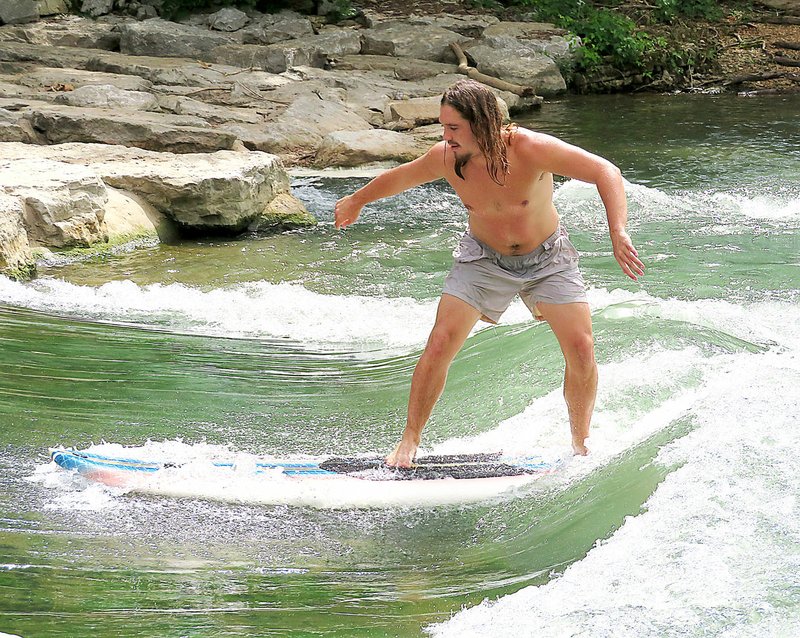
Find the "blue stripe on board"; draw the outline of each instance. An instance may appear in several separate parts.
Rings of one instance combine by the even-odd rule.
[[[170,466],[164,463],[123,458],[118,459],[91,453],[87,453],[70,450],[56,450],[51,453],[53,461],[62,467],[69,470],[115,469],[123,471],[142,472],[155,472]],[[269,470],[281,469],[286,475],[313,475],[334,474],[336,473],[320,469],[316,463],[257,463],[256,468],[256,473],[265,473]],[[219,468],[233,469],[235,464],[228,462],[214,462],[213,466]]]

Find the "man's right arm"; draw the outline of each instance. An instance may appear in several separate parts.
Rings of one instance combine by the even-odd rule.
[[[377,200],[392,196],[419,185],[444,177],[444,142],[434,145],[425,155],[410,162],[388,170],[380,174],[363,187],[354,193],[339,200],[335,207],[335,228],[344,228],[355,222],[364,206]]]

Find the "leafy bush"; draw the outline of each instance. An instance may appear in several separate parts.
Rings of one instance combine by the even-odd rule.
[[[537,20],[551,22],[581,37],[584,47],[584,55],[577,65],[583,69],[591,69],[607,59],[613,66],[627,67],[641,67],[645,57],[655,47],[652,38],[638,29],[633,21],[623,14],[606,8],[600,8],[580,0],[511,0],[506,4],[529,10]]]
[[[660,20],[667,22],[671,22],[679,17],[698,18],[709,20],[718,20],[722,15],[722,11],[718,3],[714,0],[656,0],[656,6],[655,17]]]
[[[723,16],[723,11],[716,0],[651,0],[650,11],[636,12],[635,5],[627,5],[642,23],[647,23],[658,36],[651,35],[616,7],[622,0],[607,0],[595,2],[588,0],[500,0],[505,6],[527,13],[537,20],[551,22],[581,37],[584,46],[582,59],[578,62],[576,70],[587,71],[605,63],[620,69],[633,68],[643,70],[646,76],[658,68],[681,74],[713,53],[709,50],[701,50],[695,46],[687,47],[671,35],[665,24],[673,24],[682,18],[716,20]]]

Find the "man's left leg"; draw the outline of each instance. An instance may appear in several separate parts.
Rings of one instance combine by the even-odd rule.
[[[558,341],[565,359],[564,396],[567,404],[570,422],[573,450],[575,454],[584,455],[588,453],[584,441],[589,435],[590,424],[595,402],[597,387],[597,368],[594,355],[594,345],[590,311],[587,303],[550,304],[539,302],[537,306],[544,318],[550,325]]]

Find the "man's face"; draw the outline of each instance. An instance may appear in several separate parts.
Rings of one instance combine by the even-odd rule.
[[[443,138],[456,157],[460,159],[465,160],[477,153],[478,149],[469,121],[464,118],[456,109],[449,105],[445,104],[440,106],[440,116],[439,120],[443,127]]]

